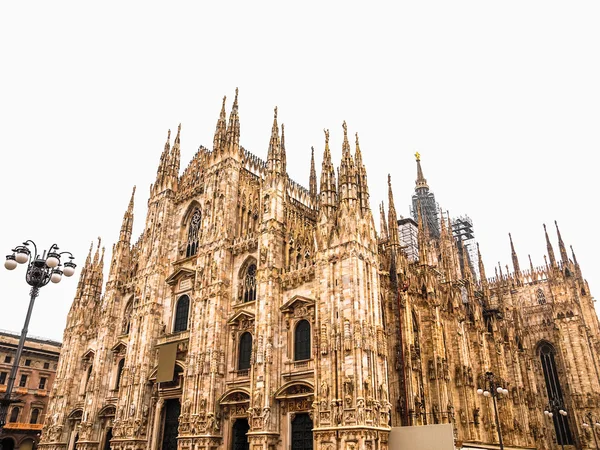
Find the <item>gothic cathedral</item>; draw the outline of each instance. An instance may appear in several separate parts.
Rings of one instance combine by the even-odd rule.
[[[452,423],[456,445],[497,444],[500,426],[505,444],[517,448],[594,448],[593,428],[582,425],[600,411],[600,330],[593,299],[573,252],[569,256],[558,230],[559,258],[546,235],[547,263],[542,267],[521,268],[511,239],[513,267],[488,278],[480,258],[476,264],[453,236],[451,225],[445,215],[417,201],[414,225],[418,243],[416,256],[409,258],[401,240],[390,180],[387,214],[382,205],[377,232],[358,137],[352,151],[345,122],[340,164],[336,174],[326,130],[321,174],[318,184],[313,151],[308,190],[290,179],[287,174],[284,126],[279,127],[276,108],[266,162],[240,146],[237,91],[228,119],[223,101],[211,150],[201,147],[180,176],[180,127],[172,144],[168,137],[150,193],[145,228],[136,242],[132,242],[133,194],[124,216],[118,242],[113,245],[107,284],[103,287],[103,248],[90,249],[67,320],[60,359],[39,450],[310,450],[388,450],[391,427]],[[493,402],[476,391],[487,387],[489,372],[503,388],[496,399],[499,420],[495,420]],[[568,414],[543,415],[546,405],[560,405]],[[417,190],[427,187],[417,155]]]

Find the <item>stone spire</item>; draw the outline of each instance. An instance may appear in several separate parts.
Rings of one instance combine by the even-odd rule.
[[[462,271],[463,279],[465,279],[471,281],[473,280],[473,274],[471,270],[471,265],[469,255],[467,250],[464,244],[461,240],[459,240],[460,244],[462,247],[461,256],[462,254],[462,265],[463,273]]]
[[[285,145],[285,127],[283,123],[282,122],[281,129],[281,147],[280,145],[281,153],[281,161],[282,173],[285,174],[287,169],[287,161]]]
[[[273,176],[286,174],[285,164],[286,160],[285,153],[285,149],[281,141],[279,134],[279,128],[277,118],[278,112],[276,106],[274,109],[274,116],[271,135],[268,152],[267,163],[267,173]]]
[[[339,196],[340,202],[347,201],[351,201],[356,199],[357,190],[356,181],[356,168],[354,160],[351,154],[350,147],[348,139],[346,122],[344,121],[342,126],[344,131],[344,138],[342,146],[342,157],[339,169],[339,177],[338,181],[339,185]]]
[[[309,185],[309,189],[310,197],[315,201],[317,197],[317,181],[315,165],[314,152],[314,147],[311,147],[311,163],[310,170]]]
[[[227,132],[226,127],[226,113],[225,108],[226,96],[223,96],[222,106],[219,118],[217,122],[216,128],[213,141],[213,151],[218,152],[222,151],[225,145],[226,135]]]
[[[229,117],[229,121],[226,133],[226,149],[229,154],[234,155],[240,155],[240,128],[238,112],[238,88],[236,88],[234,101],[231,112]]]
[[[423,173],[420,161],[420,154],[416,151],[415,156],[417,164],[417,174],[416,185],[416,189],[423,188],[427,189],[429,188],[427,184],[427,182],[423,174]]]
[[[513,265],[513,268],[515,276],[518,277],[520,276],[520,267],[517,255],[514,246],[512,238],[511,233],[509,233],[509,237],[511,249],[511,253]]]
[[[392,175],[388,174],[388,227],[389,243],[390,245],[399,246],[398,225],[397,215],[394,202],[392,186],[391,181],[391,176]]]
[[[357,178],[358,196],[362,211],[365,212],[370,209],[369,195],[367,177],[366,169],[363,163],[362,157],[362,153],[360,149],[358,133],[356,133],[355,136],[355,157],[354,157],[357,170]]]
[[[573,261],[576,266],[578,266],[578,262],[574,251],[573,248],[572,244],[570,247],[572,254]]]
[[[130,245],[133,223],[133,217],[134,199],[136,188],[134,185],[128,207],[124,215],[120,232],[119,241],[125,243],[126,245]]]
[[[487,278],[486,276],[485,269],[482,257],[480,251],[479,243],[477,243],[477,252],[479,264],[480,281],[482,285],[483,286],[487,286]]]
[[[545,224],[543,225],[544,229],[547,247],[548,255],[550,262],[551,267],[556,267],[556,261],[554,253],[553,248],[550,242]]]
[[[420,158],[420,154],[417,152],[415,156],[417,164],[417,177],[416,181],[415,192],[412,197],[412,201],[413,217],[417,212],[418,208],[422,217],[424,227],[427,231],[427,237],[435,238],[439,238],[440,234],[440,228],[438,218],[438,209],[434,193],[429,191],[429,187],[423,175]],[[417,216],[413,218],[417,221]]]
[[[560,256],[561,254],[561,260],[563,264],[568,264],[569,260],[567,252],[563,241],[561,235],[556,219],[555,221],[555,225],[557,233],[559,246]]]
[[[160,158],[159,165],[157,172],[157,182],[164,176],[167,169],[170,153],[170,143],[171,131],[169,128],[167,139],[165,143],[163,151]]]
[[[337,195],[335,171],[333,166],[329,144],[329,130],[324,130],[325,136],[325,147],[324,151],[320,181],[320,207],[329,215],[337,206]]]
[[[155,195],[169,189],[176,190],[177,186],[180,160],[180,133],[181,125],[179,125],[177,134],[172,151],[170,145],[170,140],[171,132],[169,129],[167,140],[165,144],[164,149],[161,155],[155,183],[151,187],[151,195]]]
[[[387,224],[387,220],[385,216],[384,202],[381,202],[380,207],[380,228],[381,238],[385,240],[389,238],[389,236]]]
[[[572,245],[570,247],[572,254],[573,261],[575,268],[576,274],[579,278],[583,278],[582,277],[581,269],[579,265],[574,251]]]
[[[178,179],[179,175],[180,163],[180,142],[181,126],[181,122],[178,126],[177,134],[175,138],[172,150],[170,155],[169,170],[169,175],[175,183]]]

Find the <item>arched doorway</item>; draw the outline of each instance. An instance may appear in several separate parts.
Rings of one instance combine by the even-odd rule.
[[[162,449],[165,450],[177,450],[177,441],[180,412],[181,408],[179,399],[170,399],[165,401],[165,415],[163,432]]]
[[[250,428],[249,424],[247,419],[243,418],[238,418],[234,423],[232,429],[232,445],[231,450],[249,450],[249,444],[247,434]]]
[[[313,423],[308,413],[297,413],[291,423],[292,433],[292,443],[291,450],[313,450]]]
[[[1,442],[0,440],[2,450],[14,450],[15,444],[14,440],[10,438],[4,438]]]

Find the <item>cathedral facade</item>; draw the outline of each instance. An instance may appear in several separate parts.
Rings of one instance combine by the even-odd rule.
[[[594,427],[585,427],[600,411],[599,347],[600,329],[592,298],[574,254],[569,255],[559,234],[559,258],[555,256],[547,234],[548,258],[546,266],[522,268],[513,247],[513,271],[499,269],[490,279],[479,257],[479,277],[475,276],[466,251],[460,251],[442,212],[433,233],[417,201],[418,258],[408,259],[398,237],[398,223],[390,178],[387,213],[381,205],[377,232],[358,137],[352,151],[345,122],[341,161],[336,175],[327,132],[318,184],[313,152],[308,190],[290,179],[286,170],[285,132],[275,113],[266,162],[240,147],[237,93],[228,119],[224,99],[211,150],[201,147],[180,175],[180,127],[172,144],[168,138],[161,156],[155,182],[151,185],[144,231],[132,242],[133,194],[124,216],[118,241],[113,247],[106,285],[104,279],[104,248],[90,249],[67,320],[62,350],[39,448],[46,450],[226,450],[388,450],[391,427],[452,423],[456,446],[497,443],[501,432],[504,444],[517,448],[594,448]],[[478,389],[489,390],[490,373],[504,390],[493,397],[478,395]],[[417,157],[417,189],[427,186]],[[556,412],[551,419],[543,413],[548,407]]]

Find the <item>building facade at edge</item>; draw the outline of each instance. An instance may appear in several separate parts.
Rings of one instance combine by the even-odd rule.
[[[237,94],[228,118],[224,103],[217,123],[212,150],[202,147],[180,174],[181,130],[165,144],[150,192],[144,230],[136,241],[132,241],[133,193],[108,265],[108,281],[103,287],[104,249],[90,249],[68,317],[58,371],[39,447],[48,450],[189,450],[310,450],[387,450],[391,427],[452,422],[458,447],[499,442],[491,400],[476,394],[486,372],[492,370],[510,393],[498,402],[504,443],[515,448],[593,448],[594,438],[582,424],[586,413],[600,413],[599,346],[600,331],[592,296],[573,252],[568,254],[559,233],[557,256],[547,233],[548,265],[523,268],[510,241],[514,270],[488,279],[480,256],[478,279],[460,258],[450,224],[441,221],[436,234],[421,214],[416,217],[419,258],[409,260],[402,250],[390,178],[387,212],[381,208],[377,233],[369,199],[369,185],[357,135],[352,149],[344,122],[338,174],[335,169],[327,130],[319,179],[312,155],[308,190],[290,179],[286,170],[285,132],[275,113],[265,161],[240,147]],[[569,414],[550,421],[542,413],[551,398],[561,403]]]
[[[11,450],[15,449],[30,450],[36,446],[40,438],[43,421],[47,411],[49,395],[54,380],[61,347],[59,342],[40,338],[28,337],[26,341],[17,372],[13,390],[13,396],[17,401],[8,409],[7,422],[0,433],[0,442],[3,450]],[[0,331],[0,396],[6,391],[8,381],[18,346],[20,335],[9,332]]]

